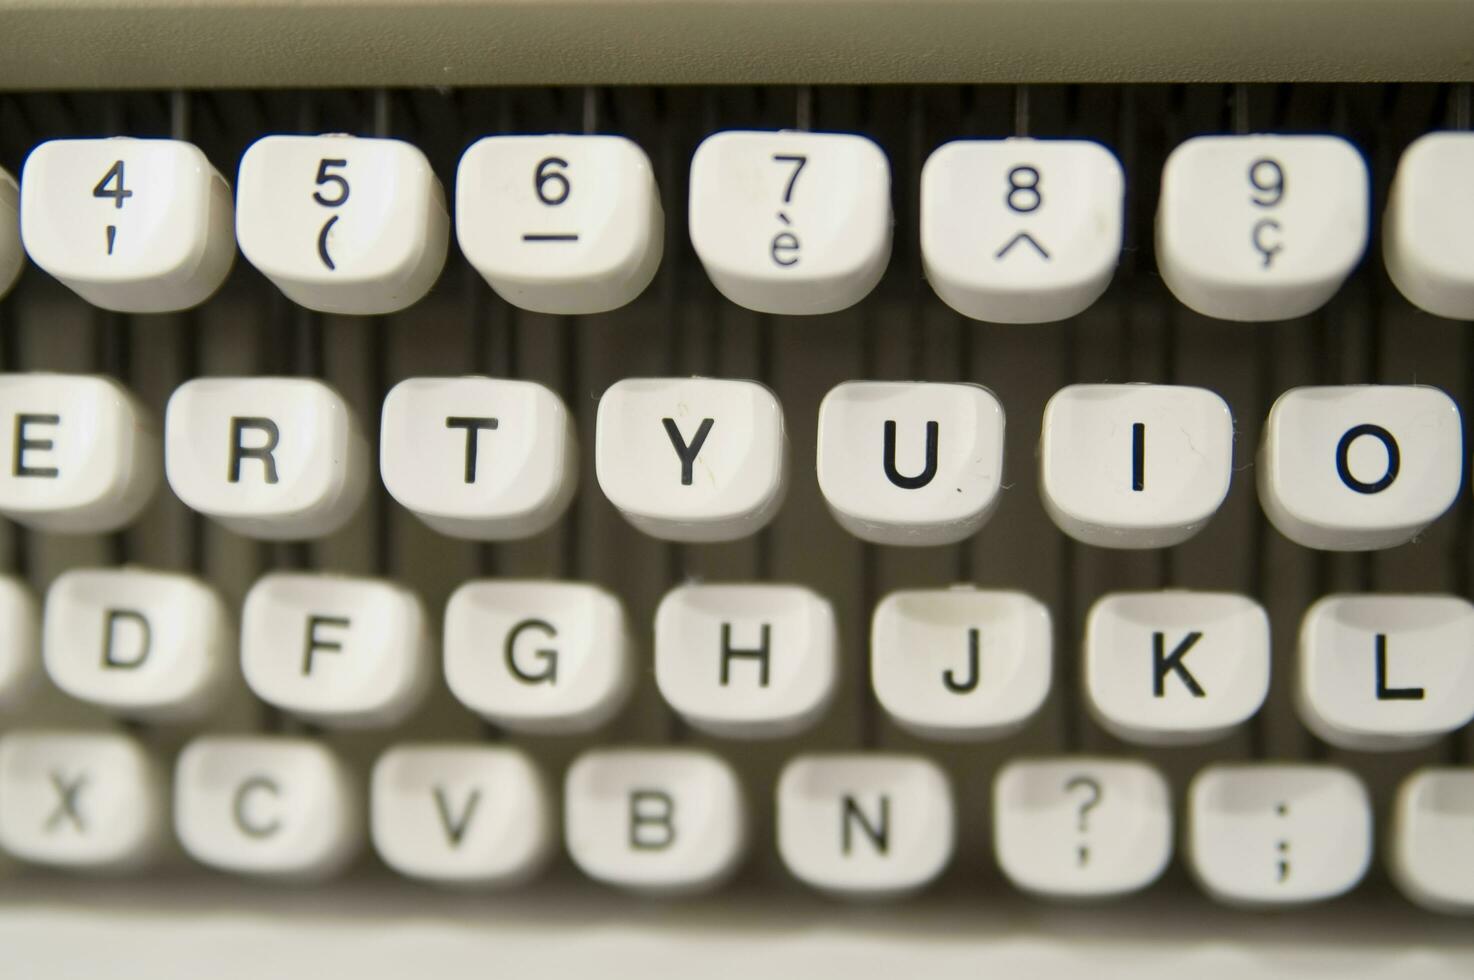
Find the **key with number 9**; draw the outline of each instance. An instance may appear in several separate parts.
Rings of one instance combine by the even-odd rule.
[[[1367,167],[1356,147],[1338,136],[1197,136],[1174,149],[1164,168],[1156,228],[1157,261],[1164,280],[1182,303],[1206,316],[1250,322],[1295,318],[1312,312],[1332,298],[1367,248],[1369,195]]]

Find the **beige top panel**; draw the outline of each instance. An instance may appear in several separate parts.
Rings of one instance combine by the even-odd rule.
[[[811,83],[1139,81],[1474,80],[1474,0],[716,0],[135,0],[0,0],[0,89],[277,86],[379,86],[598,83]]]

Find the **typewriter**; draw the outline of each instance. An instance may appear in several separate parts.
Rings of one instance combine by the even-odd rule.
[[[715,2],[97,3],[0,1],[0,975],[19,977],[601,976],[1474,977],[1474,504],[1468,470],[1474,385],[1474,3],[1417,2]]]

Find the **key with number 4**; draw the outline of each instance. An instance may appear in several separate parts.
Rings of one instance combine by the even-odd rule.
[[[126,313],[168,312],[190,308],[206,300],[222,283],[234,260],[233,210],[229,186],[196,146],[179,140],[116,138],[49,141],[38,146],[26,160],[21,179],[22,239],[34,262],[95,306]]]

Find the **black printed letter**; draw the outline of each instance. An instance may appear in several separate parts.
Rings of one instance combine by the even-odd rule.
[[[278,444],[280,434],[277,424],[269,418],[245,417],[231,417],[231,445],[229,483],[240,483],[242,461],[247,458],[257,459],[262,463],[267,484],[274,484],[278,482],[276,463],[272,454]],[[266,434],[266,440],[261,446],[247,447],[243,444],[243,435],[247,429],[254,429]]]

